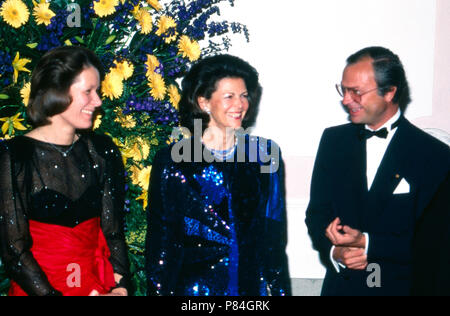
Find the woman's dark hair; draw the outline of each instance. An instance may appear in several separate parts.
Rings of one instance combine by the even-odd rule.
[[[244,129],[255,124],[258,113],[262,90],[258,80],[259,76],[255,68],[245,61],[237,57],[229,55],[215,55],[217,56],[207,57],[194,64],[182,82],[182,94],[179,106],[180,116],[180,121],[182,126],[188,128],[191,133],[194,133],[194,120],[198,119],[202,119],[202,132],[207,128],[210,120],[209,115],[202,110],[198,103],[198,98],[203,97],[209,100],[216,89],[219,81],[226,78],[239,78],[244,80],[249,96],[249,108],[243,121],[242,126]]]
[[[27,119],[34,128],[50,124],[48,118],[64,112],[72,102],[72,98],[69,94],[70,87],[74,82],[77,76],[85,69],[89,67],[95,67],[99,72],[101,81],[104,75],[103,66],[97,56],[90,50],[86,48],[78,46],[66,46],[53,49],[42,56],[33,72],[31,80],[31,88],[28,107],[27,108]]]
[[[388,49],[381,47],[367,47],[350,56],[347,60],[348,65],[354,64],[366,58],[370,58],[373,59],[373,66],[375,74],[375,80],[378,86],[378,92],[382,97],[394,87],[398,87],[396,93],[393,99],[393,103],[398,104],[402,112],[404,112],[411,101],[409,86],[403,66],[398,56]]]

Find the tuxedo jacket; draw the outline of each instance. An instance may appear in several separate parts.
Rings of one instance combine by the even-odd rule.
[[[416,223],[429,203],[449,170],[450,154],[448,146],[415,127],[402,116],[396,132],[389,145],[381,162],[371,188],[368,191],[366,165],[366,140],[360,137],[360,132],[364,125],[350,124],[329,128],[324,131],[319,147],[312,178],[310,202],[306,214],[306,223],[314,246],[319,252],[327,270],[321,295],[409,295],[411,291],[412,269],[412,241]],[[325,235],[326,228],[338,216],[343,224],[369,234],[368,260],[370,269],[362,271],[343,269],[338,274],[330,260],[331,243]],[[403,180],[409,184],[409,192],[401,194],[394,194],[396,188]]]
[[[450,296],[450,250],[449,252],[450,241],[450,173],[448,173],[446,179],[440,186],[418,223],[415,232],[413,243],[413,278],[412,295],[429,296]]]

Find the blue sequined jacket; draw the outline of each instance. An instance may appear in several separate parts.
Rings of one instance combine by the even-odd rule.
[[[211,161],[205,158],[209,151],[200,143],[188,139],[157,152],[153,164],[149,191],[148,228],[146,243],[146,269],[149,295],[204,296],[240,296],[291,295],[287,256],[285,252],[287,241],[284,178],[283,164],[278,146],[269,140],[246,135],[241,135],[232,162]],[[199,160],[199,148],[206,155]],[[184,158],[180,163],[177,157],[181,152]]]

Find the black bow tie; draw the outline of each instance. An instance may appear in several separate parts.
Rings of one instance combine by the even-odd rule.
[[[376,136],[380,138],[386,139],[388,135],[388,131],[387,128],[383,128],[377,131],[371,131],[367,129],[363,129],[360,131],[360,135],[362,139],[368,139],[374,136]]]
[[[380,138],[386,139],[389,133],[386,127],[383,128],[377,131],[371,131],[365,128],[360,130],[360,137],[363,141],[363,139],[368,139],[374,136],[376,136]],[[400,122],[400,119],[399,119],[391,125],[391,131],[399,126]]]

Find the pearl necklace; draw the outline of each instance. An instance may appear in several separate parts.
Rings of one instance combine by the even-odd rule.
[[[235,145],[229,149],[225,150],[218,150],[210,149],[210,150],[214,157],[215,157],[220,160],[224,161],[230,159],[233,155],[235,151],[236,147],[236,145]]]
[[[233,156],[236,149],[237,148],[238,138],[235,139],[235,143],[231,148],[224,150],[217,150],[209,148],[208,148],[214,157],[222,161],[225,161],[229,159]]]

